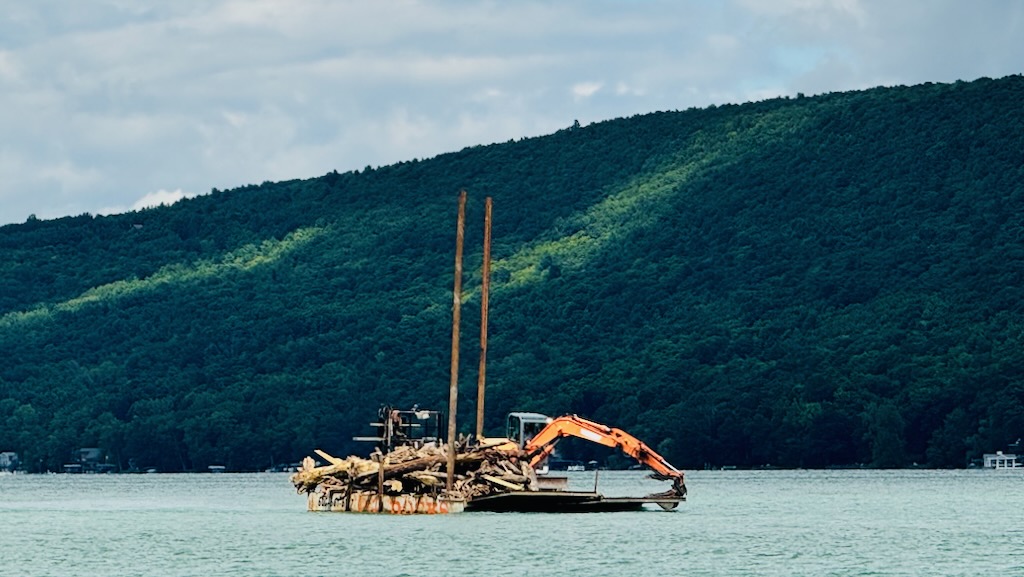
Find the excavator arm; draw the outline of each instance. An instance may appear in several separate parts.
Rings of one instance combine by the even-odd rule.
[[[673,493],[681,498],[686,495],[683,472],[678,470],[656,452],[641,441],[624,431],[582,418],[576,415],[566,415],[555,419],[524,445],[524,450],[531,466],[537,466],[554,451],[556,443],[564,437],[571,436],[619,449],[654,471],[651,477],[661,480],[671,480],[673,484]]]

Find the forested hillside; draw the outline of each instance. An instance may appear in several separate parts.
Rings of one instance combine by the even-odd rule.
[[[199,471],[214,463],[244,471],[297,460],[318,447],[336,454],[368,450],[350,439],[366,433],[380,403],[447,407],[457,194],[464,187],[469,194],[462,338],[462,430],[471,431],[476,377],[483,199],[494,198],[487,432],[499,434],[508,410],[579,414],[634,432],[681,468],[711,465],[810,467],[859,465],[959,467],[1024,435],[1024,77],[889,88],[641,115],[384,167],[222,191],[156,209],[114,216],[83,216],[0,226],[0,451],[17,451],[28,470],[58,470],[79,447],[101,447],[115,466]],[[570,457],[604,455],[588,445],[569,445]]]

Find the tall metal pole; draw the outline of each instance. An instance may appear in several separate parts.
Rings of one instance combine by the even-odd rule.
[[[459,200],[455,264],[455,275],[453,295],[453,316],[452,339],[450,393],[449,404],[447,469],[447,477],[446,488],[449,493],[453,490],[455,461],[456,419],[458,391],[459,339],[459,329],[461,310],[462,260],[465,222],[466,190],[461,190]]]
[[[492,198],[487,196],[485,203],[485,215],[481,301],[480,357],[479,361],[477,403],[476,438],[480,440],[483,436],[485,397],[486,369],[487,342],[488,330],[489,285],[490,273],[491,229]]]

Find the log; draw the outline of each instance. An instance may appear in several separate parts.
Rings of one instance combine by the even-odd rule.
[[[385,478],[395,477],[403,474],[418,470],[426,469],[431,466],[445,461],[444,455],[433,455],[399,463],[385,466],[383,470]],[[361,482],[366,479],[376,477],[377,473],[376,470],[358,475],[354,478],[354,482]]]
[[[435,454],[395,464],[385,465],[384,470],[384,478],[390,478],[402,475],[417,470],[425,470],[431,467],[446,462],[446,455],[439,454]],[[473,464],[481,462],[484,458],[482,454],[473,452],[475,453],[466,453],[456,456],[456,468],[460,465]],[[376,475],[376,471],[371,471],[355,476],[355,482],[361,482],[366,478],[371,477]]]
[[[341,459],[334,457],[319,449],[315,449],[314,452],[320,456],[333,465],[341,465],[344,461]]]
[[[525,489],[524,486],[509,482],[497,477],[485,474],[480,476],[486,480],[499,485],[507,489],[518,491],[522,491]]]
[[[291,477],[298,491],[310,493],[318,491],[328,495],[342,493],[346,496],[344,509],[349,510],[351,506],[348,502],[353,492],[398,495],[434,495],[447,481],[447,452],[433,444],[416,448],[409,446],[399,447],[385,455],[375,451],[372,460],[351,456],[341,460],[320,450],[315,453],[331,464],[318,468],[310,457],[303,460],[302,468]],[[500,450],[489,447],[477,447],[466,451],[464,441],[456,452],[453,489],[458,495],[470,499],[507,491],[538,490],[535,472],[514,450],[504,447]]]

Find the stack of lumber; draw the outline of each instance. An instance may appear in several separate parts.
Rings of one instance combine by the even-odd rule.
[[[386,454],[376,452],[368,459],[355,456],[339,459],[319,450],[315,452],[329,464],[318,466],[312,457],[305,458],[300,469],[290,478],[299,493],[310,493],[320,490],[351,492],[370,491],[393,495],[437,495],[445,490],[447,479],[447,447],[427,444],[421,447],[402,446]],[[467,500],[488,495],[514,491],[537,491],[536,473],[517,452],[508,452],[486,447],[469,448],[464,445],[456,449],[453,491]]]

